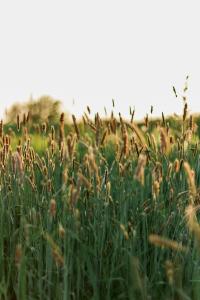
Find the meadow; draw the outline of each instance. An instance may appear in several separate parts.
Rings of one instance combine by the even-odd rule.
[[[60,120],[57,124],[43,123],[34,125],[28,115],[16,116],[16,124],[9,125],[0,123],[0,273],[0,299],[10,300],[41,299],[101,300],[118,299],[178,299],[183,300],[200,299],[200,226],[198,222],[200,203],[200,155],[198,123],[199,119],[189,114],[186,100],[183,106],[183,115],[165,119],[164,113],[159,120],[151,120],[151,112],[145,117],[144,122],[138,123],[134,121],[134,111],[130,109],[130,120],[126,120],[122,116],[111,113],[110,117],[101,118],[98,113],[92,119],[89,106],[81,121],[72,116],[72,124],[66,124],[64,112],[60,116]]]

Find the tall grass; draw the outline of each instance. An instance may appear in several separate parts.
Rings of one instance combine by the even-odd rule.
[[[1,150],[0,155],[0,299],[166,299],[200,299],[200,243],[200,228],[198,223],[199,205],[200,160],[199,138],[194,121],[188,114],[186,105],[178,129],[173,131],[163,115],[159,123],[154,123],[146,116],[143,127],[137,125],[133,120],[133,111],[130,112],[130,122],[113,114],[103,121],[97,113],[94,120],[87,113],[80,124],[73,115],[73,124],[66,130],[64,123],[64,114],[61,115],[60,124],[55,128],[47,124],[38,124],[33,131],[28,123],[20,124],[18,116],[16,125],[7,133],[2,121],[0,127]]]

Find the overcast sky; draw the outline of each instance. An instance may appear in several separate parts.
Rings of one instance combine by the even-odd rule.
[[[199,1],[169,0],[129,0],[98,0],[70,0],[16,0],[0,0],[0,117],[7,106],[17,101],[26,101],[32,93],[33,98],[46,94],[62,100],[66,109],[78,115],[89,105],[93,111],[103,111],[104,105],[110,110],[112,98],[116,100],[116,111],[120,111],[124,114],[129,111],[129,106],[135,106],[137,118],[143,117],[150,109],[151,104],[155,107],[154,114],[180,112],[182,107],[181,100],[175,98],[171,88],[174,84],[181,95],[186,75],[190,75],[189,84],[189,105],[192,112],[200,111],[200,39],[199,30],[200,26],[199,7]]]

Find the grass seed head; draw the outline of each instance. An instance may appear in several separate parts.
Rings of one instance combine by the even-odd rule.
[[[200,226],[197,220],[196,214],[196,210],[200,207],[194,207],[191,203],[190,205],[186,207],[185,212],[185,216],[187,223],[188,229],[189,229],[191,233],[193,233],[198,245],[199,251],[200,249]]]
[[[195,174],[194,170],[192,170],[188,162],[184,162],[184,168],[187,178],[187,180],[190,191],[192,197],[195,198],[197,191],[196,192],[195,178]]]
[[[72,115],[73,122],[75,131],[78,139],[80,138],[80,134],[79,129],[77,124],[75,115]]]
[[[120,228],[126,240],[130,239],[129,238],[129,236],[127,231],[124,225],[125,224],[120,224]]]
[[[138,159],[138,163],[136,168],[134,178],[139,181],[143,186],[144,184],[144,172],[147,160],[147,159],[146,155],[142,154],[140,154]]]
[[[59,233],[60,238],[62,238],[63,239],[65,235],[65,230],[61,223],[59,223],[58,233]]]
[[[182,244],[177,242],[173,240],[168,239],[155,234],[150,234],[149,237],[149,242],[154,245],[159,247],[173,249],[171,250],[185,252],[187,251],[187,248],[182,245]]]
[[[22,248],[21,244],[17,244],[16,248],[15,249],[15,263],[18,268],[21,262],[22,256]]]
[[[50,215],[53,217],[57,216],[56,215],[56,203],[55,199],[51,199],[50,204]]]
[[[168,259],[165,263],[165,267],[166,275],[169,285],[171,285],[172,286],[174,282],[174,264],[169,260]]]
[[[168,154],[170,150],[170,145],[169,138],[164,128],[160,128],[160,136],[161,148],[161,152],[164,154]]]

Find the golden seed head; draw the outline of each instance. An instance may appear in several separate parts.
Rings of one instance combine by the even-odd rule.
[[[129,238],[129,235],[124,225],[125,224],[120,224],[120,228],[126,240],[130,239]]]
[[[175,159],[174,164],[174,170],[177,174],[179,172],[180,168],[180,161],[177,159]]]
[[[15,249],[15,263],[18,267],[21,261],[22,255],[22,248],[21,244],[17,244],[16,248]]]
[[[156,198],[159,196],[160,190],[160,184],[158,180],[155,180],[153,183],[153,188],[152,186],[153,192],[153,197]]]
[[[78,127],[76,120],[76,118],[73,114],[72,116],[73,122],[75,131],[78,139],[80,138],[80,135]]]
[[[50,204],[50,215],[53,217],[57,216],[56,215],[56,203],[55,199],[51,199]]]
[[[59,233],[60,238],[62,238],[63,239],[65,235],[65,230],[61,223],[59,223],[58,233]]]
[[[106,184],[106,186],[107,194],[110,195],[111,188],[111,184],[109,180]]]
[[[196,195],[196,191],[195,178],[195,174],[194,170],[192,170],[188,162],[184,162],[184,167],[187,177],[188,187],[189,185],[190,191],[192,196],[195,197]]]
[[[174,279],[174,266],[172,262],[168,260],[165,262],[165,267],[166,275],[168,282],[170,285],[173,285]]]
[[[150,234],[149,237],[149,242],[154,245],[159,247],[168,248],[169,248],[175,251],[179,251],[186,252],[187,250],[186,246],[185,248],[181,243],[176,242],[176,241],[165,238],[156,234]]]
[[[200,245],[200,226],[197,220],[196,211],[199,207],[194,207],[191,203],[185,210],[185,216],[187,221],[187,225],[191,233],[193,233],[196,240],[198,244],[199,247]]]
[[[164,128],[160,128],[160,134],[161,148],[161,152],[164,154],[168,154],[168,153],[170,149],[170,143],[169,138],[167,134],[167,133]]]
[[[61,113],[60,119],[60,123],[63,124],[64,122],[64,113]]]
[[[80,172],[78,172],[78,177],[80,181],[81,184],[84,185],[89,191],[91,188],[91,184],[89,180]]]
[[[138,163],[136,168],[134,178],[139,181],[143,186],[144,184],[144,170],[147,162],[147,158],[146,155],[142,154],[140,154],[138,159]]]

